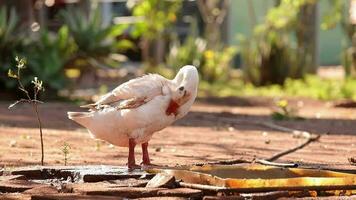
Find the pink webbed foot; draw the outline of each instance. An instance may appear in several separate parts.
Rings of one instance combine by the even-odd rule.
[[[133,164],[129,164],[128,162],[127,166],[129,171],[131,171],[137,169],[141,169],[141,166],[134,163]]]
[[[159,165],[152,164],[150,161],[148,150],[148,142],[144,142],[146,143],[142,143],[141,148],[142,146],[142,160],[141,165],[143,169],[152,168],[152,167],[156,167]]]

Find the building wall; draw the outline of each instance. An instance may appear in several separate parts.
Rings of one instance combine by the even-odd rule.
[[[275,1],[273,0],[231,0],[231,10],[229,18],[228,43],[232,45],[238,45],[237,35],[241,34],[247,36],[251,34],[253,27],[253,20],[250,13],[251,9],[251,5],[248,4],[251,3],[254,8],[254,12],[256,17],[256,22],[259,23],[263,22],[265,15],[269,8],[273,6]],[[345,36],[340,26],[338,26],[332,30],[324,31],[320,29],[318,33],[319,37],[319,55],[320,65],[336,65],[340,64],[340,56],[342,48],[342,43],[348,40]],[[328,9],[327,5],[327,1],[319,1],[319,19],[322,19],[322,16],[326,9]]]

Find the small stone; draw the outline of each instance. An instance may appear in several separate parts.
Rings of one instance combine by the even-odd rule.
[[[147,183],[146,187],[151,188],[175,188],[176,184],[175,183],[175,178],[174,176],[163,173],[160,173],[156,175]]]
[[[154,150],[157,152],[163,152],[163,148],[162,147],[158,147]]]
[[[10,147],[15,147],[17,143],[16,140],[11,140],[9,144]]]
[[[320,114],[319,112],[315,114],[315,118],[320,119],[321,117],[321,112]]]

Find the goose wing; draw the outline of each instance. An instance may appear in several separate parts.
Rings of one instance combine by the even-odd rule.
[[[155,97],[164,93],[163,88],[169,84],[169,80],[157,74],[150,74],[133,79],[120,85],[119,86],[103,96],[95,103],[82,106],[81,107],[93,109],[95,110],[108,105],[110,106],[114,104],[120,103],[122,108],[128,108],[137,107],[149,101]]]

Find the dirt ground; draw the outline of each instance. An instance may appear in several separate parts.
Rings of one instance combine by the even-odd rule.
[[[356,169],[355,167],[349,164],[348,158],[356,156],[356,108],[335,108],[332,102],[324,102],[302,99],[291,99],[292,104],[299,108],[299,115],[307,119],[299,121],[272,121],[270,115],[273,108],[273,103],[271,99],[250,98],[228,98],[226,99],[211,99],[197,101],[188,115],[171,126],[155,134],[150,142],[149,149],[153,163],[160,165],[167,165],[171,166],[241,158],[245,159],[266,158],[274,154],[299,144],[303,139],[293,138],[291,134],[273,130],[265,127],[261,127],[249,122],[254,122],[258,120],[267,121],[287,127],[322,134],[321,138],[300,150],[280,158],[279,162],[294,162],[349,169]],[[77,105],[66,103],[58,103],[52,102],[41,105],[40,111],[44,127],[45,165],[64,165],[63,143],[68,143],[70,147],[68,165],[104,164],[113,165],[125,165],[128,152],[127,148],[116,147],[105,142],[92,139],[82,127],[67,119],[66,112],[80,110]],[[37,124],[30,107],[26,105],[21,105],[12,110],[6,109],[11,102],[0,102],[0,165],[7,168],[16,166],[37,165],[40,161],[40,144]],[[221,121],[221,117],[247,121],[244,123],[230,125]],[[141,155],[141,149],[137,148],[136,160],[140,163]]]

